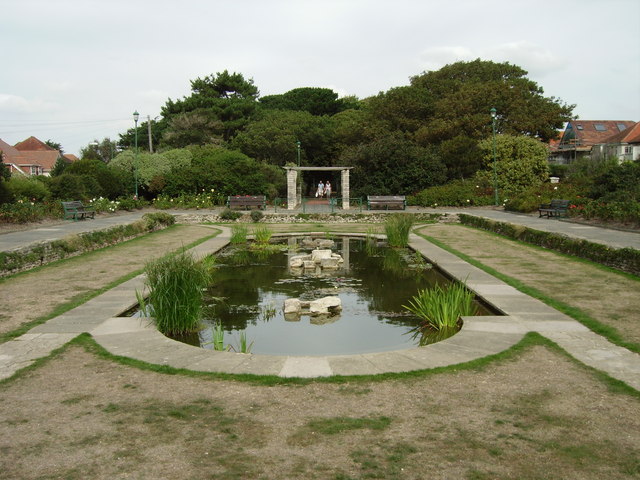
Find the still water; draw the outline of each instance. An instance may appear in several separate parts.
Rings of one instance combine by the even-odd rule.
[[[335,238],[330,249],[344,260],[337,270],[302,270],[289,267],[289,257],[310,252],[314,247],[305,247],[302,236],[282,240],[278,247],[273,247],[266,251],[257,251],[245,247],[228,247],[216,256],[215,282],[209,289],[203,329],[188,343],[199,344],[206,348],[212,348],[213,326],[220,321],[225,333],[224,343],[239,352],[239,334],[244,331],[252,353],[280,355],[328,355],[351,354],[396,350],[416,346],[419,342],[411,333],[421,321],[403,308],[419,290],[448,280],[413,251],[393,249],[381,244],[373,244],[371,239],[340,237]],[[326,296],[338,296],[342,303],[342,311],[336,316],[315,317],[304,315],[284,318],[283,307],[286,299],[314,300]]]

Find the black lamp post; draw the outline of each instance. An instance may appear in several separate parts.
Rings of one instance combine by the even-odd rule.
[[[495,205],[498,206],[499,202],[499,197],[497,181],[496,151],[496,125],[497,111],[495,108],[491,108],[492,125],[493,139],[493,181],[494,185]]]
[[[133,116],[135,127],[135,139],[134,162],[134,172],[135,194],[135,199],[138,200],[138,175],[137,166],[138,144],[138,136],[137,125],[139,117],[139,114],[136,109],[133,114]]]

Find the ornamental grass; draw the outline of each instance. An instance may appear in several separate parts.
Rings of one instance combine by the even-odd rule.
[[[159,331],[166,335],[178,335],[199,330],[203,301],[203,293],[212,280],[212,265],[213,257],[208,257],[203,260],[197,260],[189,252],[183,251],[176,255],[159,259],[148,263],[145,268],[147,278],[146,283],[150,290],[148,302],[152,307],[156,325]]]

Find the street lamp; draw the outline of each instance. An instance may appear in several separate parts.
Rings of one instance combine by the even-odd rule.
[[[300,153],[301,143],[298,139],[296,142],[297,148],[297,163],[299,167],[300,165]]]
[[[138,182],[137,161],[138,139],[137,122],[138,124],[139,114],[136,109],[133,114],[133,117],[135,125],[135,139],[134,162],[134,173],[135,195],[135,199],[138,200]]]
[[[496,153],[496,125],[497,111],[495,108],[491,108],[490,112],[491,112],[492,121],[493,141],[493,181],[494,185],[495,205],[498,206],[499,202],[499,198],[497,180]]]

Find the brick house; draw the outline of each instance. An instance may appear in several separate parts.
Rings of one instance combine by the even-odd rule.
[[[27,139],[12,146],[0,139],[0,150],[2,153],[2,162],[9,167],[11,174],[21,174],[26,176],[37,175],[43,175],[48,176],[55,165],[58,158],[62,156],[58,150],[49,146],[35,137],[32,136]],[[66,159],[72,161],[71,157]]]

